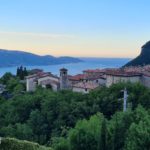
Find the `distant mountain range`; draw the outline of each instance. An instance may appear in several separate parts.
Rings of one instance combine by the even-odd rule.
[[[134,59],[127,63],[124,67],[135,66],[140,66],[149,65],[150,63],[150,41],[147,42],[147,43],[142,46],[140,55],[138,56]]]
[[[32,65],[30,66],[39,65],[52,65],[59,64],[76,63],[81,62],[83,61],[77,58],[71,57],[56,57],[49,55],[42,56],[31,53],[20,51],[14,51],[10,50],[0,49],[0,67],[17,66],[22,65],[27,66]]]

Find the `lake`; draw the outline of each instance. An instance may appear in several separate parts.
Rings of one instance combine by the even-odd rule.
[[[71,75],[73,75],[77,74],[82,73],[82,71],[87,69],[108,68],[117,68],[122,66],[131,60],[132,59],[126,58],[79,58],[84,61],[79,63],[65,64],[57,65],[41,66],[26,66],[27,69],[32,69],[37,68],[42,69],[47,72],[51,72],[56,75],[59,75],[59,69],[64,67],[68,69],[68,73]],[[17,67],[2,67],[4,68],[0,68],[0,76],[1,76],[7,72],[11,72],[12,74],[16,74],[16,71]]]

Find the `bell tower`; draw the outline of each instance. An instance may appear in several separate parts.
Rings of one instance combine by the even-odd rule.
[[[66,89],[68,89],[68,70],[64,68],[60,69],[60,88],[61,90]]]

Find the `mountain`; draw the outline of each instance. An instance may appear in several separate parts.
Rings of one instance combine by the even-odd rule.
[[[142,46],[140,55],[138,56],[137,57],[126,64],[125,67],[132,66],[137,66],[141,65],[139,66],[148,65],[150,64],[150,41],[147,42],[147,43]]]
[[[71,57],[56,57],[49,55],[42,56],[26,52],[19,51],[15,51],[9,50],[0,49],[0,67],[17,66],[22,65],[26,66],[31,65],[31,66],[38,65],[52,65],[59,64],[76,63],[81,62],[83,61],[77,58]]]

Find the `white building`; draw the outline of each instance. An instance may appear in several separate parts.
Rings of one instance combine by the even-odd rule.
[[[58,90],[60,85],[59,84],[59,79],[58,77],[51,74],[52,73],[39,72],[39,73],[31,75],[26,77],[26,89],[28,92],[31,91],[35,91],[37,86],[42,86],[44,88],[48,87],[55,91],[57,91]]]

